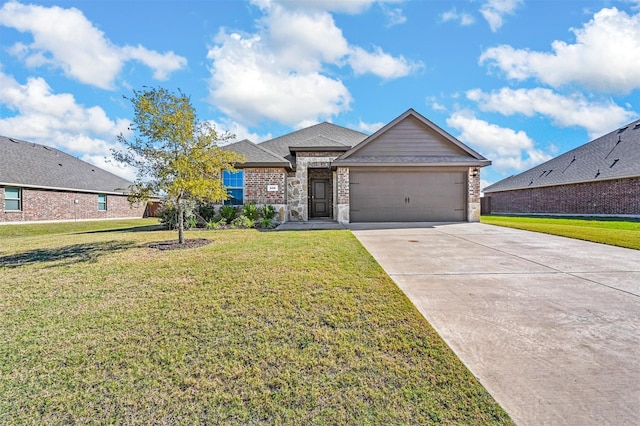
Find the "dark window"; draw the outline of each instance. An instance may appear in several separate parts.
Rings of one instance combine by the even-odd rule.
[[[5,187],[5,210],[10,211],[22,211],[22,196],[21,189],[17,188]]]
[[[224,204],[229,205],[243,205],[243,171],[241,170],[235,172],[223,171],[223,184],[226,188],[229,197]]]
[[[98,194],[98,210],[101,211],[106,211],[107,209],[107,196],[104,194]]]

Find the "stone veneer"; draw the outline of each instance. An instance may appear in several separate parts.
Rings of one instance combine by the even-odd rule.
[[[320,152],[310,151],[309,152],[301,151],[296,153],[296,168],[295,173],[287,177],[287,198],[289,213],[289,220],[294,221],[305,221],[309,220],[309,190],[308,186],[309,178],[308,168],[324,168],[329,169],[331,162],[337,158],[343,152],[332,152],[324,151]]]
[[[349,205],[350,201],[349,188],[349,168],[345,167],[338,167],[336,171],[336,199],[337,199],[334,212],[334,218],[340,223],[349,223],[350,219],[350,209]]]
[[[480,188],[480,167],[469,167],[468,172],[468,177],[467,216],[467,222],[476,222],[480,221],[481,210],[480,197],[481,193]]]
[[[4,188],[0,188],[0,222],[58,221],[100,219],[133,218],[142,218],[145,212],[146,204],[142,203],[137,206],[131,206],[127,200],[127,196],[107,194],[107,209],[103,211],[98,210],[98,193],[89,193],[28,188],[21,188],[22,198],[22,209],[18,211],[4,211]]]

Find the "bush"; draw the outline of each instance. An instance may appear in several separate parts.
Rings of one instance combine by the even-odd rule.
[[[227,224],[229,224],[233,221],[237,214],[237,211],[235,207],[230,205],[225,205],[220,208],[220,216],[225,220]]]
[[[178,226],[177,209],[174,203],[168,200],[163,202],[158,211],[158,216],[162,224],[168,229],[172,230],[177,229]],[[184,211],[185,229],[188,221],[193,218],[195,220],[196,203],[192,200],[184,200]]]
[[[184,229],[189,229],[196,228],[198,223],[198,222],[195,216],[193,217],[191,217],[185,220],[184,227]]]
[[[260,210],[260,214],[263,219],[267,219],[272,220],[275,218],[277,212],[276,212],[275,208],[271,205],[264,205]]]
[[[272,219],[264,218],[262,218],[258,224],[260,228],[265,229],[270,229],[275,228],[275,224],[272,221]]]
[[[205,224],[207,225],[205,225],[207,229],[215,230],[220,229],[226,226],[226,220],[221,218],[217,219],[212,219]]]
[[[254,228],[255,226],[255,221],[250,219],[243,215],[240,216],[232,220],[231,225],[232,228]]]
[[[249,219],[254,221],[258,219],[260,212],[258,208],[253,204],[247,204],[243,206],[243,215]]]
[[[215,215],[215,209],[212,205],[206,204],[201,204],[198,208],[198,214],[202,220],[203,222],[207,223],[214,219]]]

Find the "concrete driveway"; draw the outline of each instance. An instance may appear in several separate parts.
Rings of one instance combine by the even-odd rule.
[[[640,251],[476,223],[454,224],[350,224],[352,231],[478,379],[519,425],[585,425],[589,424],[640,425]]]

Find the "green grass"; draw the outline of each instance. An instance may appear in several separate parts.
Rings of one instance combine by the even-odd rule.
[[[191,250],[159,251],[144,247],[147,243],[177,238],[174,231],[133,232],[124,230],[90,233],[83,222],[81,233],[69,228],[56,234],[0,239],[0,424],[429,424],[512,424],[507,416],[349,231],[265,232],[250,230],[187,232],[187,236],[210,238],[213,244]]]
[[[141,230],[157,228],[160,229],[158,219],[156,218],[147,218],[145,219],[130,219],[99,221],[58,222],[56,223],[31,223],[12,225],[0,225],[0,239],[44,235],[48,235],[70,233],[95,232],[119,229],[130,229],[135,228]],[[142,228],[143,226],[149,228]]]
[[[545,233],[612,245],[640,250],[640,220],[624,220],[605,218],[571,218],[537,217],[497,216],[481,216],[481,222],[489,224]]]

